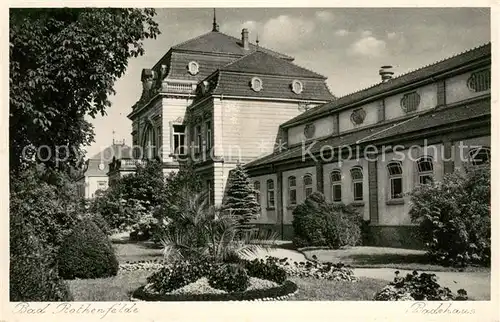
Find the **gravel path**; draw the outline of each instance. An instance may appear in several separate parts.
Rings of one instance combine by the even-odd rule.
[[[488,272],[440,272],[426,271],[426,273],[434,273],[438,278],[438,283],[449,288],[454,292],[463,288],[468,292],[469,297],[478,300],[490,300],[490,288],[491,274]],[[396,269],[390,268],[353,268],[356,277],[367,277],[385,280],[389,282],[394,279]],[[277,248],[267,251],[261,251],[258,256],[259,257],[263,258],[268,255],[280,258],[288,258],[292,261],[307,261],[303,254],[293,250],[281,249]],[[406,275],[412,271],[403,270],[399,270],[401,275],[402,274]]]

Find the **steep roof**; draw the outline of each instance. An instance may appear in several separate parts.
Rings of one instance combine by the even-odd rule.
[[[290,120],[281,125],[285,127],[297,123],[309,120],[331,111],[338,110],[345,106],[353,104],[369,98],[397,88],[424,80],[434,76],[460,67],[485,58],[491,57],[491,43],[490,43],[471,49],[465,52],[410,72],[394,78],[384,83],[379,83],[370,87],[348,95],[341,97],[336,100],[314,108],[305,112]]]
[[[469,122],[474,119],[484,118],[489,116],[491,107],[489,98],[470,103],[466,103],[453,107],[427,111],[421,114],[396,123],[392,122],[388,122],[353,132],[340,134],[306,144],[306,150],[312,154],[320,152],[323,146],[333,147],[350,146],[354,146],[362,142],[362,144],[373,143],[383,140],[391,140],[394,142],[400,142],[402,135],[420,134],[424,134],[431,129],[437,129],[448,125],[452,127],[464,122]],[[294,159],[301,158],[304,151],[302,144],[291,148],[280,153],[275,153],[258,159],[246,164],[245,168],[249,169]],[[314,146],[308,149],[311,143]]]
[[[243,72],[257,74],[285,76],[294,77],[317,78],[326,79],[326,77],[287,61],[274,56],[259,49],[219,69],[223,71]]]
[[[249,49],[244,49],[241,43],[241,40],[218,31],[212,31],[171,47],[173,51],[189,51],[209,53],[218,53],[238,55],[246,55],[250,52],[254,51],[258,48],[255,44],[249,43]],[[260,50],[283,59],[292,61],[294,58],[290,56],[276,52],[266,48],[259,47]]]
[[[128,145],[122,144],[112,144],[100,152],[92,156],[88,161],[88,166],[87,170],[84,175],[87,176],[106,176],[109,171],[109,164],[113,159],[113,157],[118,158],[122,158],[126,159],[132,157],[132,149]],[[105,166],[101,169],[99,167],[101,163]]]

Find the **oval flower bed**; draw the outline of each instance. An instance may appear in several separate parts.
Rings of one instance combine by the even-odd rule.
[[[266,259],[242,260],[232,263],[184,262],[178,262],[171,264],[162,264],[156,263],[157,270],[147,279],[147,283],[134,291],[131,299],[137,301],[251,301],[282,300],[294,295],[298,292],[296,284],[286,279],[290,277],[311,277],[319,279],[338,280],[355,282],[356,279],[351,268],[342,264],[323,263],[311,262],[298,263],[272,257]]]

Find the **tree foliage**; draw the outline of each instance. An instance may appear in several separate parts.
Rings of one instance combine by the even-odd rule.
[[[255,192],[250,182],[248,175],[240,164],[238,164],[235,169],[231,171],[228,182],[227,194],[223,203],[223,208],[230,211],[237,217],[239,222],[242,227],[248,227],[249,223],[259,215],[260,207],[256,199]]]
[[[104,115],[106,108],[110,106],[109,96],[115,93],[113,87],[116,80],[124,74],[129,58],[144,54],[143,39],[154,38],[159,34],[158,24],[153,20],[156,11],[151,9],[90,8],[36,8],[31,9],[10,9],[10,145],[11,169],[17,169],[24,164],[33,160],[32,155],[40,146],[45,146],[36,161],[45,163],[50,167],[79,164],[81,147],[90,144],[93,140],[93,129],[91,124],[84,119],[85,115],[93,117],[99,113]],[[23,151],[27,153],[28,159],[23,158]],[[58,158],[65,161],[57,163]]]

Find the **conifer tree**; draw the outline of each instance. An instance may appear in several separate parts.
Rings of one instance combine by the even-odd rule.
[[[230,172],[227,193],[223,203],[223,208],[229,211],[238,218],[242,230],[251,228],[250,221],[256,218],[260,211],[260,206],[256,200],[255,191],[252,186],[246,172],[240,164],[238,164],[235,169]]]

